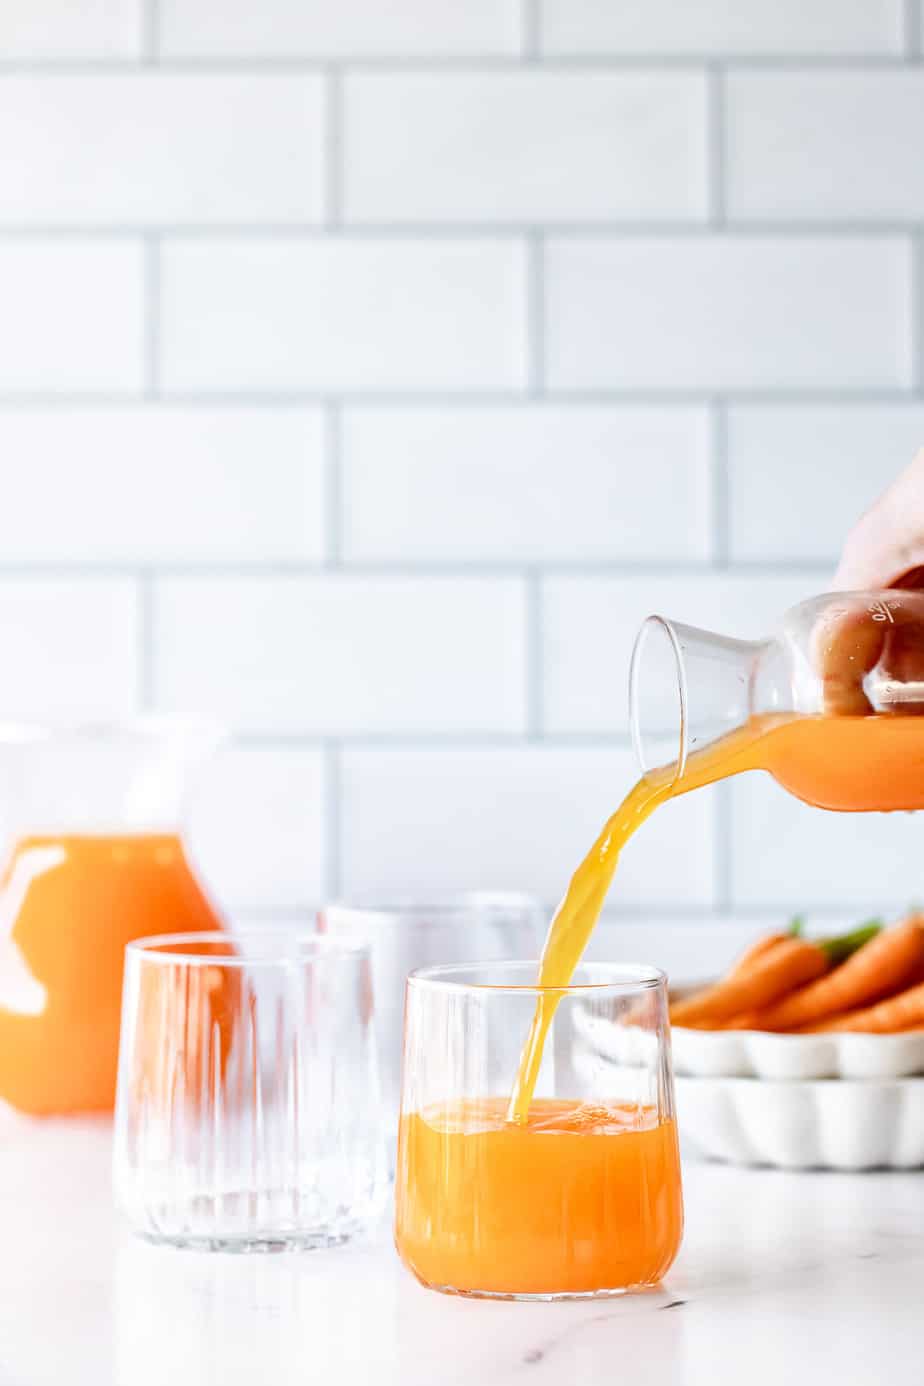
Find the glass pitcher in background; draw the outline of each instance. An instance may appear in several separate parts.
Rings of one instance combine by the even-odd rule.
[[[119,723],[58,728],[0,726],[0,808],[6,846],[0,880],[0,1097],[22,1112],[41,1114],[110,1110],[115,1093],[124,948],[133,939],[167,932],[221,929],[222,923],[189,864],[179,830],[180,809],[189,773],[216,748],[221,736],[209,729],[154,718]]]
[[[836,810],[912,810],[924,805],[924,591],[892,591],[824,594],[800,604],[785,614],[775,635],[764,641],[735,640],[651,615],[637,636],[630,672],[630,722],[637,755],[645,775],[672,775],[674,793],[745,770],[764,769],[795,796],[813,805]]]

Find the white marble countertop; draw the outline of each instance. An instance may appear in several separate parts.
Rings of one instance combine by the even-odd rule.
[[[463,1301],[425,1291],[402,1269],[385,1233],[377,1245],[301,1255],[238,1257],[154,1248],[132,1239],[112,1211],[109,1186],[109,1128],[101,1123],[17,1123],[0,1126],[0,1383],[4,1386],[187,1386],[249,1382],[275,1386],[312,1382],[398,1386],[511,1386],[515,1383],[656,1386],[868,1386],[921,1382],[924,1356],[924,1173],[850,1175],[756,1171],[690,1163],[685,1168],[687,1229],[683,1251],[662,1292],[592,1303],[537,1305]]]

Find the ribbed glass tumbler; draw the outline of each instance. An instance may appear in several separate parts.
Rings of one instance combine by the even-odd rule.
[[[152,1241],[212,1250],[270,1251],[335,1245],[365,1231],[380,1215],[387,1189],[373,1018],[373,1001],[369,953],[362,944],[263,929],[241,934],[184,934],[139,940],[126,949],[113,1173],[117,1200],[136,1232]]]

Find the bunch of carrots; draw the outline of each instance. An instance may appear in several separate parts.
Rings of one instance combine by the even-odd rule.
[[[753,944],[720,981],[671,1005],[670,1016],[674,1025],[709,1030],[757,1030],[799,1033],[850,1031],[885,1034],[924,1028],[924,914],[912,914],[887,928],[876,920],[840,937],[812,940],[803,937],[801,920],[795,920],[787,933],[769,935]]]

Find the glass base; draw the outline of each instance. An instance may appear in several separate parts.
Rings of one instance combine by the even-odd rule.
[[[474,1299],[541,1303],[611,1299],[633,1294],[650,1293],[661,1289],[661,1282],[646,1283],[616,1288],[603,1288],[585,1291],[541,1292],[522,1293],[484,1290],[431,1283],[423,1279],[409,1266],[417,1281],[425,1288],[446,1295]]]
[[[183,1249],[248,1254],[267,1254],[321,1250],[369,1239],[379,1231],[386,1198],[383,1179],[351,1206],[345,1198],[323,1197],[315,1187],[264,1186],[254,1190],[227,1189],[219,1193],[209,1192],[172,1200],[161,1191],[132,1189],[118,1198],[130,1229],[147,1243]]]
[[[140,1237],[149,1244],[193,1251],[221,1252],[245,1255],[255,1255],[323,1250],[346,1245],[367,1235],[367,1228],[357,1228],[353,1230],[337,1231],[316,1230],[301,1232],[288,1232],[276,1235],[271,1233],[241,1236],[166,1234],[139,1233]]]

